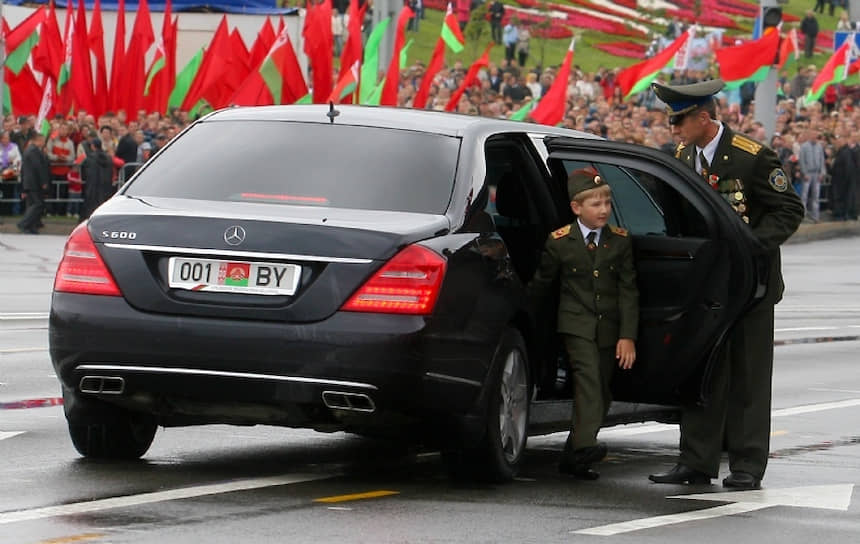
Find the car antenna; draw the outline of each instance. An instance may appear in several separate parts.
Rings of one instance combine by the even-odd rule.
[[[339,110],[335,110],[333,101],[329,102],[330,107],[329,112],[326,113],[327,117],[329,117],[331,124],[333,124],[336,116],[340,115],[340,114]]]

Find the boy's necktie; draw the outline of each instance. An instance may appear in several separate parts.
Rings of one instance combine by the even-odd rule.
[[[597,234],[596,231],[590,231],[586,238],[587,246],[587,248],[592,251],[596,249],[595,239]]]

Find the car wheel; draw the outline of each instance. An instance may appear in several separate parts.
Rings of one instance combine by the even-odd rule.
[[[157,422],[150,416],[127,411],[120,407],[85,398],[69,390],[64,388],[63,395],[68,428],[73,445],[80,454],[88,458],[107,459],[135,459],[143,456],[152,444],[157,428]]]
[[[70,437],[77,451],[85,457],[105,459],[135,459],[141,457],[149,448],[154,438],[157,426],[154,422],[127,417],[125,420],[107,424],[103,423],[68,423]]]
[[[497,482],[509,481],[517,474],[526,446],[530,391],[529,371],[525,344],[519,332],[509,328],[504,334],[497,351],[492,372],[483,438],[475,449],[448,454],[447,458],[452,474],[455,478],[475,478]]]

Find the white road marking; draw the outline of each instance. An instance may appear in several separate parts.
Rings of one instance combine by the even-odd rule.
[[[856,394],[860,394],[860,390],[833,389],[829,388],[809,388],[810,391],[823,392],[832,392],[841,393]]]
[[[25,431],[14,431],[10,432],[4,431],[0,431],[0,441],[14,437],[19,435],[24,434]]]
[[[22,353],[37,352],[48,351],[48,347],[29,347],[27,348],[20,348],[0,349],[0,354],[11,354]]]
[[[601,430],[599,434],[601,438],[608,437],[623,437],[658,432],[674,430],[678,430],[678,425],[674,424],[648,423],[644,424],[633,424],[616,427],[604,430]]]
[[[331,506],[326,508],[329,510],[340,511],[351,511],[354,509],[350,507],[333,507]]]
[[[816,412],[842,408],[860,406],[860,399],[847,399],[847,400],[799,406],[772,411],[772,417],[782,417]]]
[[[49,318],[49,313],[23,312],[21,313],[0,313],[0,321],[23,320],[43,320]]]
[[[0,513],[0,525],[4,524],[99,511],[116,508],[123,508],[173,500],[183,499],[293,484],[325,479],[334,477],[334,474],[295,474],[290,475],[241,480],[226,483],[205,485],[118,497],[24,510],[4,512]]]
[[[847,511],[850,505],[854,484],[839,484],[833,485],[814,486],[782,489],[770,489],[735,492],[711,493],[671,496],[666,498],[679,499],[730,502],[730,504],[688,512],[646,518],[575,531],[570,533],[600,536],[608,536],[681,523],[703,520],[749,512],[780,505],[787,506]]]
[[[844,325],[840,326],[828,326],[806,327],[782,328],[778,329],[774,329],[774,332],[788,332],[811,331],[825,331],[829,330],[852,329],[860,329],[860,325]]]

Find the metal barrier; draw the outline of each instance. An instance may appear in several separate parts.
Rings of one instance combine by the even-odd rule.
[[[84,199],[80,196],[70,197],[68,192],[69,181],[65,179],[53,179],[47,197],[43,200],[47,204],[65,204],[82,203]],[[20,177],[13,179],[0,179],[0,204],[17,205],[24,206],[21,197],[21,184]],[[125,164],[118,169],[117,178],[115,185],[117,189],[121,188],[125,183],[143,163],[135,162]],[[51,162],[50,166],[68,166],[74,168],[81,165],[64,162]],[[0,209],[0,216],[5,210],[3,205]]]

